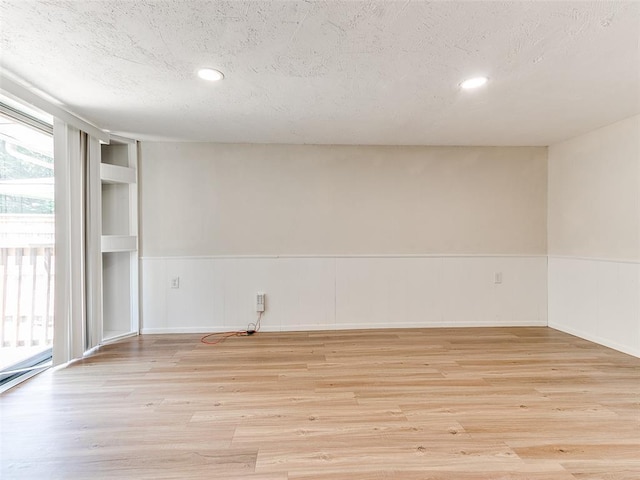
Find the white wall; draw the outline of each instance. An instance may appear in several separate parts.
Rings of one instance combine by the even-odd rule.
[[[640,257],[640,116],[636,116],[581,136],[549,147],[548,188],[548,246],[550,255],[638,261]]]
[[[485,325],[546,325],[546,148],[378,147],[142,143],[140,171],[141,214],[142,332],[219,331],[242,328],[255,319],[254,298],[258,290],[267,293],[267,309],[262,323],[265,330]],[[170,289],[170,279],[180,276],[180,289]],[[494,283],[495,272],[502,272],[502,284]]]
[[[636,116],[570,140],[549,147],[548,187],[549,191],[548,209],[549,287],[549,326],[553,327],[640,357],[640,116]]]
[[[140,172],[142,229],[141,254],[145,256],[251,255],[422,254],[546,254],[546,148],[387,147],[284,145],[243,145],[184,143],[142,143]]]

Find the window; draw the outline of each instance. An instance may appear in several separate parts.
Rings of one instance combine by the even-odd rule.
[[[0,386],[13,383],[21,375],[31,373],[40,366],[50,360],[53,337],[53,307],[55,270],[54,239],[55,228],[54,199],[53,139],[50,125],[38,118],[19,111],[13,106],[0,103]]]

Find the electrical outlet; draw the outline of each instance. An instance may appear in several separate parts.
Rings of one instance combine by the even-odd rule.
[[[502,282],[502,272],[495,272],[494,277],[494,283],[497,284],[501,284]]]
[[[265,310],[265,294],[263,293],[257,293],[256,298],[256,312],[264,312]]]
[[[180,288],[180,277],[176,276],[177,277],[173,277],[170,282],[170,285],[172,289],[176,289]]]

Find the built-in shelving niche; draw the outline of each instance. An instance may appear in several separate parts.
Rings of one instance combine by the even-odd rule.
[[[139,333],[138,300],[138,233],[137,220],[138,216],[137,193],[137,145],[135,141],[121,138],[116,138],[109,144],[101,145],[100,163],[92,166],[92,170],[96,176],[93,180],[96,194],[93,200],[95,217],[93,221],[99,237],[100,253],[96,252],[95,262],[98,266],[95,281],[98,298],[94,299],[94,314],[100,318],[102,327],[101,343]]]

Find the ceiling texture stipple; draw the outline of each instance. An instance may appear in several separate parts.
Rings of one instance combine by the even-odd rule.
[[[640,2],[603,2],[511,2],[339,1],[236,1],[86,0],[68,1],[0,0],[0,64],[4,72],[59,99],[68,109],[107,130],[141,139],[254,143],[412,145],[548,145],[640,113]],[[463,91],[458,85],[463,79],[479,75],[489,76],[490,82],[479,90]],[[195,73],[202,67],[218,68],[226,78],[214,84],[200,80]]]

